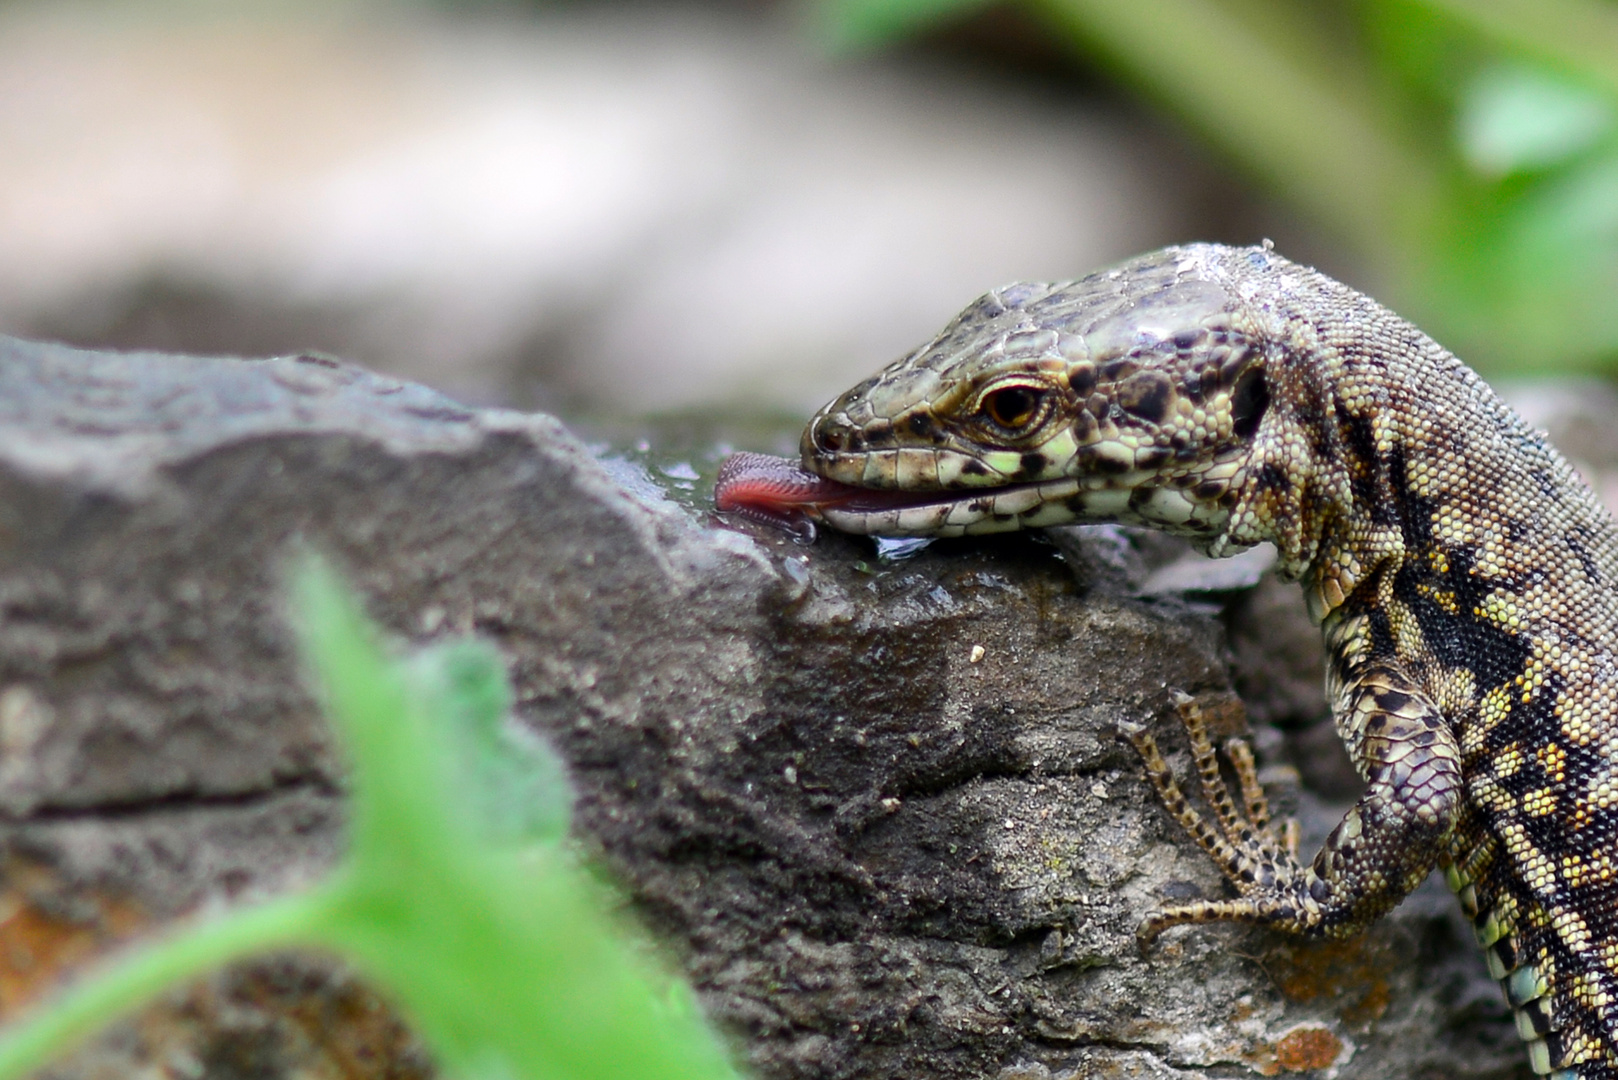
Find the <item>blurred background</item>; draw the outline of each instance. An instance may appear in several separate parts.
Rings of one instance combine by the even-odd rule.
[[[1618,3],[1587,0],[708,0],[622,2],[12,0],[0,3],[0,332],[86,345],[248,355],[325,351],[438,387],[469,403],[548,409],[585,426],[608,417],[802,416],[929,335],[976,294],[1010,280],[1072,278],[1144,249],[1182,240],[1261,241],[1366,290],[1412,318],[1491,376],[1618,370]]]

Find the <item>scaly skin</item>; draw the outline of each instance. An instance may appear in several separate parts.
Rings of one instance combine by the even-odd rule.
[[[799,507],[839,530],[890,535],[956,535],[1080,521],[1117,521],[1166,529],[1219,556],[1267,541],[1278,548],[1280,573],[1299,582],[1330,651],[1328,691],[1338,729],[1369,788],[1310,864],[1299,863],[1289,841],[1266,831],[1262,795],[1238,759],[1245,815],[1226,794],[1195,706],[1180,703],[1216,822],[1190,809],[1149,736],[1132,734],[1162,799],[1235,884],[1240,899],[1192,904],[1149,914],[1142,941],[1177,923],[1238,920],[1317,937],[1357,933],[1442,865],[1514,1007],[1535,1071],[1568,1080],[1618,1080],[1618,529],[1568,464],[1449,352],[1368,298],[1265,250],[1202,245],[1163,250],[1073,283],[1012,285],[981,298],[930,343],[833,401],[811,422],[803,441],[803,468],[846,485],[906,494]]]

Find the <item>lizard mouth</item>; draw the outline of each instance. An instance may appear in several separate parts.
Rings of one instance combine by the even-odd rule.
[[[1008,502],[1024,511],[1078,490],[1078,481],[1068,479],[1023,483],[959,491],[868,488],[834,481],[802,469],[796,460],[746,451],[732,455],[721,465],[715,488],[715,508],[788,530],[800,536],[813,537],[813,522],[820,519],[849,532],[878,532],[890,535],[937,535],[961,530],[948,528],[949,509],[968,508],[958,524],[993,516],[1010,518]]]
[[[794,460],[760,453],[742,452],[731,455],[721,466],[715,488],[716,507],[723,512],[748,508],[765,511],[805,510],[836,506],[856,511],[867,511],[900,508],[955,500],[958,496],[941,491],[909,491],[860,487],[829,479],[806,471]]]

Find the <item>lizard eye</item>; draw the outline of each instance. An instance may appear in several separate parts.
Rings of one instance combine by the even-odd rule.
[[[999,427],[1013,431],[1028,425],[1037,415],[1046,392],[1038,388],[1022,385],[1012,385],[991,392],[985,396],[980,407],[983,413]]]

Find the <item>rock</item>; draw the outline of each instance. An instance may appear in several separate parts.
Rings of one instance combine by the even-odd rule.
[[[246,361],[90,353],[8,340],[0,346],[0,860],[0,1004],[8,1014],[112,946],[203,907],[261,897],[322,874],[340,849],[342,765],[299,679],[282,610],[284,560],[300,541],[334,557],[392,633],[415,642],[474,631],[507,655],[522,720],[547,732],[573,771],[579,839],[621,884],[634,912],[664,940],[753,1074],[762,1077],[1195,1077],[1244,1067],[1265,1075],[1504,1077],[1525,1071],[1508,1015],[1447,896],[1425,892],[1357,941],[1316,945],[1238,926],[1178,929],[1141,957],[1133,929],[1148,908],[1226,889],[1215,870],[1151,797],[1116,725],[1153,721],[1182,774],[1189,765],[1166,709],[1171,689],[1231,702],[1224,628],[1209,605],[1130,595],[1122,571],[1069,572],[1088,540],[1068,538],[1064,555],[1035,537],[937,544],[902,563],[877,563],[867,543],[830,535],[811,548],[767,532],[728,530],[700,508],[701,485],[593,455],[552,418],[464,408],[431,392],[316,357]],[[172,995],[102,1036],[52,1073],[73,1078],[163,1069],[177,1075],[425,1075],[424,1049],[340,964],[288,955],[238,967]],[[1322,833],[1335,812],[1304,790],[1305,829]]]
[[[1271,235],[1194,144],[1175,142],[1112,95],[998,74],[945,57],[830,57],[792,5],[686,2],[644,4],[359,5],[334,18],[326,5],[106,9],[57,4],[0,5],[0,146],[0,331],[101,346],[262,353],[318,348],[357,358],[487,404],[560,402],[617,413],[710,407],[717,401],[797,412],[810,409],[934,330],[986,285],[1030,277],[1067,278],[1178,237],[1209,234]],[[1288,251],[1308,243],[1279,221]]]

